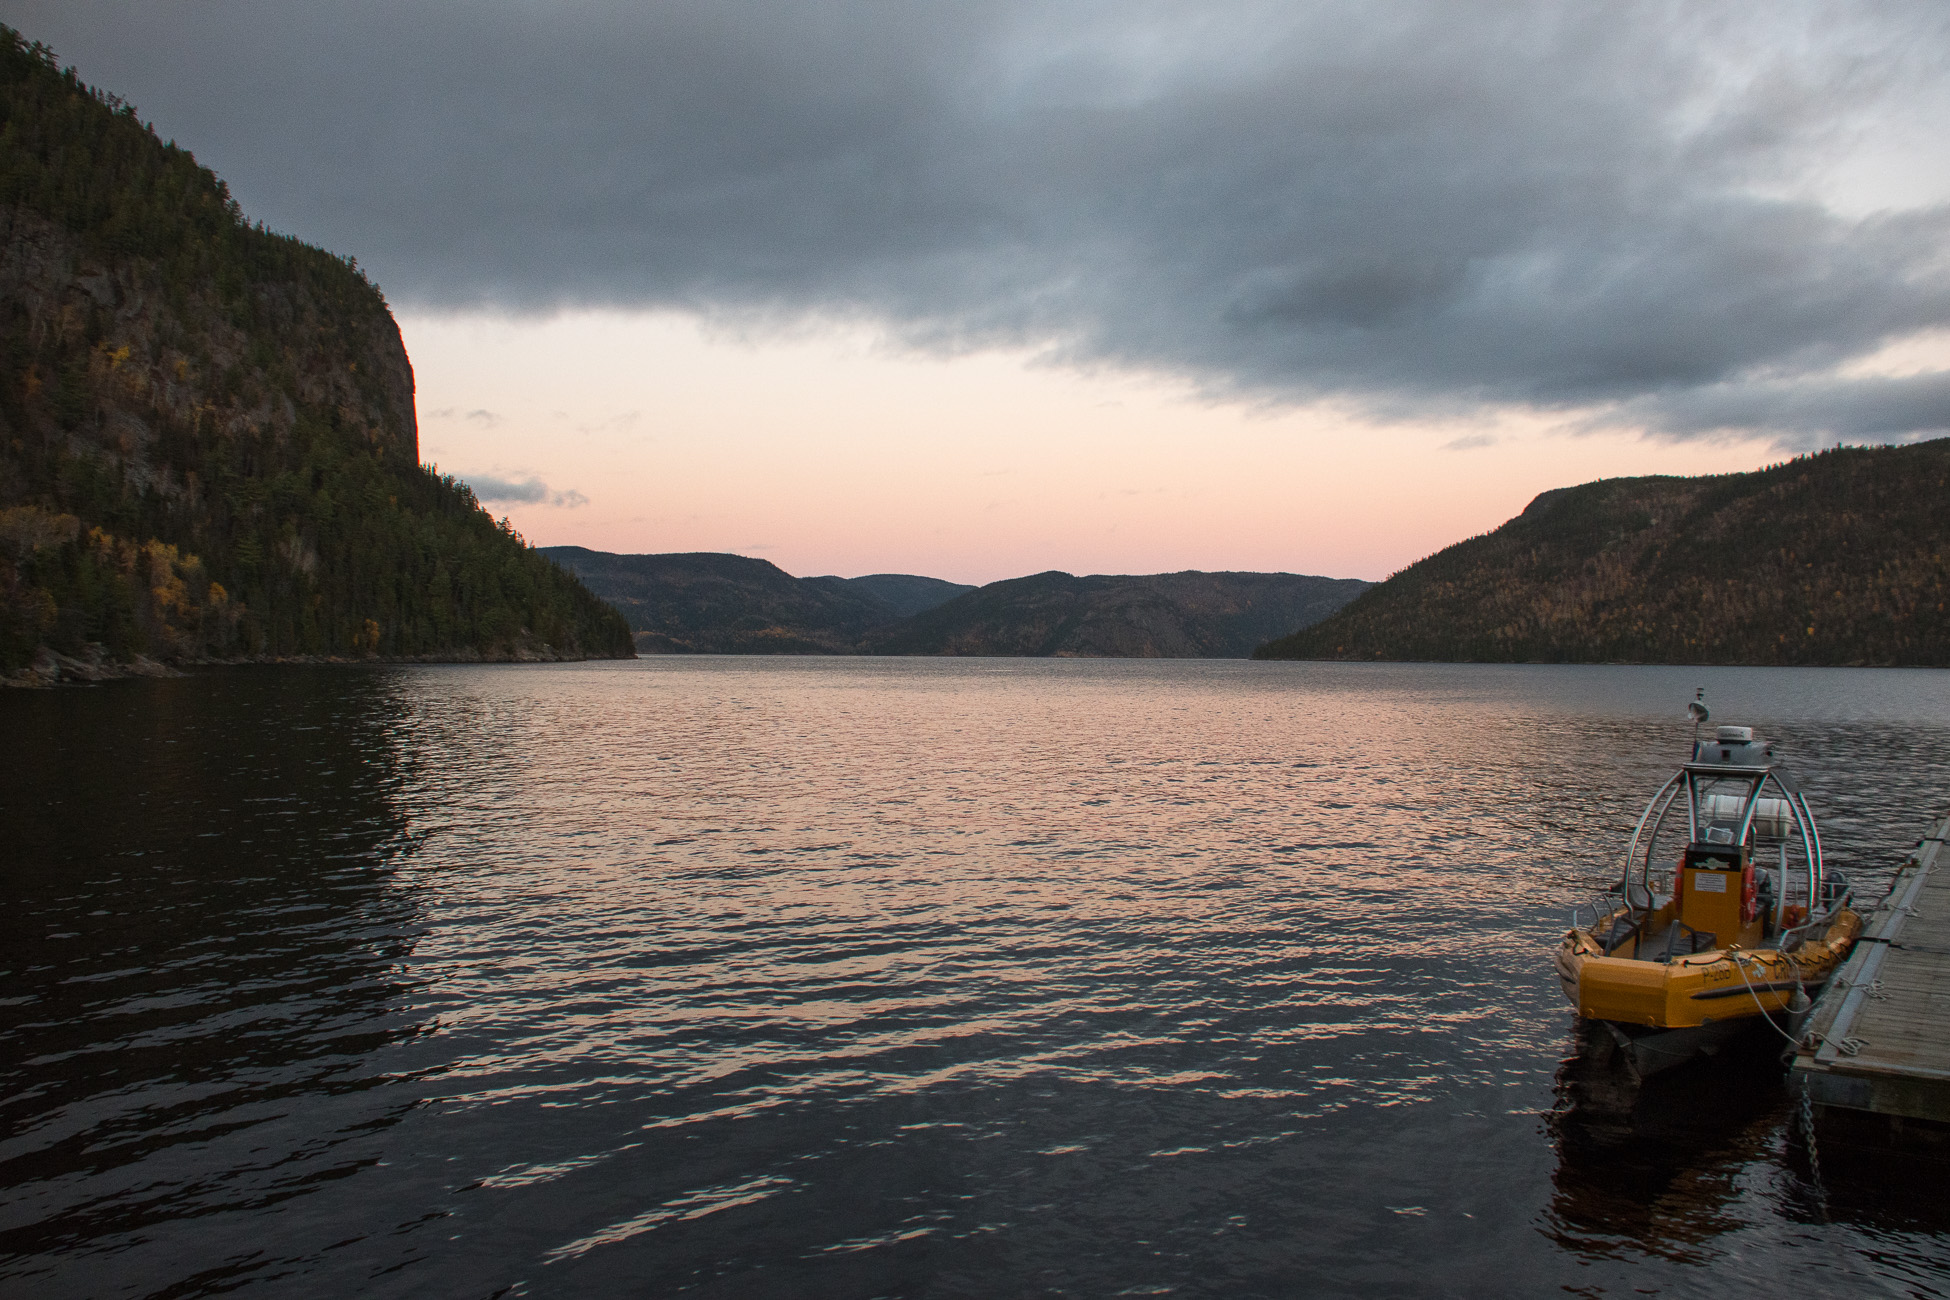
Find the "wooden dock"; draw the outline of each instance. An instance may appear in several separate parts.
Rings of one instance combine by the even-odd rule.
[[[1825,1133],[1848,1140],[1927,1147],[1950,1153],[1950,860],[1942,857],[1950,820],[1939,817],[1901,869],[1887,897],[1865,916],[1863,935],[1814,1008],[1789,1081],[1791,1096],[1806,1094],[1814,1105],[1817,1127]]]

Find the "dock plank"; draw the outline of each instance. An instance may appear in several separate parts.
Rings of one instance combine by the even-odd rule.
[[[1909,1119],[1950,1124],[1950,858],[1939,868],[1939,859],[1950,834],[1950,818],[1936,818],[1880,905],[1865,916],[1864,936],[1815,1006],[1804,1045],[1794,1056],[1792,1087],[1805,1090],[1821,1114],[1832,1111],[1887,1118],[1899,1129]]]

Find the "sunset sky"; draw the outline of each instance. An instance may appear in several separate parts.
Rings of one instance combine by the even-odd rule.
[[[1280,570],[1373,578],[1510,517],[1539,491],[1602,476],[1747,470],[1811,447],[1950,433],[1950,8],[1939,4],[1078,4],[329,2],[286,7],[243,0],[0,0],[0,16],[138,110],[226,178],[249,216],[359,260],[392,301],[417,373],[422,458],[466,479],[531,540],[623,551],[724,550],[767,558],[793,573],[916,572],[975,583],[1036,571]]]

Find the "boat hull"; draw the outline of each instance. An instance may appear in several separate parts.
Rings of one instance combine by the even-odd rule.
[[[1595,1022],[1610,1032],[1620,1053],[1628,1064],[1634,1076],[1642,1080],[1701,1056],[1713,1056],[1736,1039],[1755,1032],[1765,1032],[1755,1015],[1728,1019],[1703,1025],[1672,1029],[1630,1029],[1605,1020]]]
[[[1567,933],[1555,953],[1556,970],[1566,998],[1582,1017],[1611,1023],[1634,1032],[1700,1029],[1766,1015],[1784,1028],[1783,1015],[1798,1009],[1797,995],[1812,997],[1840,964],[1862,928],[1859,916],[1845,908],[1817,940],[1805,943],[1790,953],[1768,948],[1712,950],[1657,960],[1607,954],[1592,932],[1576,928]]]

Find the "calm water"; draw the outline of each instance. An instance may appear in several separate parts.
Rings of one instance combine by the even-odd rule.
[[[1950,1294],[1946,1180],[1829,1161],[1816,1188],[1767,1057],[1678,1071],[1637,1097],[1583,1071],[1546,956],[1585,887],[1603,883],[1643,798],[1684,749],[1683,702],[1703,683],[1719,720],[1750,721],[1785,744],[1844,866],[1884,876],[1943,802],[1950,765],[1950,673],[1008,661],[666,659],[583,666],[228,671],[182,680],[0,696],[0,1290],[9,1296],[814,1296],[1727,1294],[1790,1285],[1810,1294]]]

